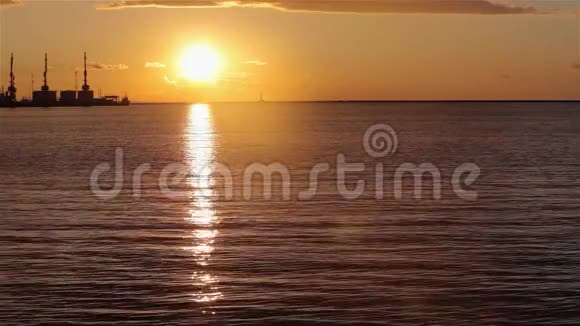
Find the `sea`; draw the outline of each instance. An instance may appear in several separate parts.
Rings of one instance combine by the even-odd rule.
[[[463,102],[383,103],[377,102],[157,104],[122,107],[0,109],[0,325],[300,325],[580,325],[580,102]]]

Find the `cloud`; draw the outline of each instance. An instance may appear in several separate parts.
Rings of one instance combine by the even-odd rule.
[[[0,8],[13,6],[17,6],[22,4],[21,0],[0,0]]]
[[[511,79],[512,77],[512,75],[505,73],[504,73],[500,75],[500,78],[503,79]]]
[[[158,62],[146,62],[145,64],[145,68],[149,68],[156,69],[165,68],[166,66],[165,64]]]
[[[172,85],[176,85],[177,83],[177,81],[169,79],[167,76],[164,76],[164,81],[169,84]]]
[[[571,65],[572,69],[580,70],[580,62],[576,63],[575,63]]]
[[[267,63],[263,61],[257,60],[249,60],[251,61],[246,61],[245,64],[259,66],[263,66],[267,65]]]
[[[510,5],[491,0],[234,0],[119,0],[106,4],[99,5],[98,9],[116,9],[132,7],[188,8],[227,8],[236,7],[269,8],[288,11],[330,12],[355,13],[404,13],[408,14],[417,13],[460,14],[534,14],[540,12],[535,7]]]
[[[88,63],[87,66],[89,70],[125,70],[129,68],[127,65],[121,64],[106,64],[92,63]]]

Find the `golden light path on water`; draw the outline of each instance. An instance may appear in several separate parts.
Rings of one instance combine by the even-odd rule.
[[[216,227],[219,222],[213,207],[213,191],[211,187],[210,177],[212,170],[212,162],[214,158],[214,132],[210,106],[206,104],[191,105],[186,133],[187,153],[187,161],[190,167],[192,193],[190,213],[186,218],[192,225],[192,246],[188,248],[192,254],[200,270],[193,273],[192,278],[195,286],[199,288],[198,292],[193,294],[195,302],[211,303],[219,299],[222,295],[217,286],[217,278],[209,272],[209,268],[216,238],[218,234]]]

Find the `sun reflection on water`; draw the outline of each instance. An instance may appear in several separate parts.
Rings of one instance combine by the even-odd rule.
[[[222,295],[217,286],[218,281],[216,277],[206,270],[210,263],[214,249],[214,243],[219,233],[216,227],[219,222],[213,206],[213,190],[211,189],[210,178],[214,156],[214,133],[210,105],[202,104],[191,105],[186,135],[187,139],[187,161],[190,166],[192,178],[190,184],[192,188],[191,205],[187,219],[193,226],[191,235],[192,241],[192,246],[184,249],[189,250],[200,268],[200,272],[194,272],[192,276],[193,284],[200,289],[193,294],[193,301],[207,303],[217,301]]]

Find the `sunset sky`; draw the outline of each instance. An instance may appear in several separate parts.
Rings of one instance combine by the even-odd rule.
[[[580,0],[565,1],[409,0],[340,0],[218,1],[198,0],[88,1],[0,0],[0,45],[2,84],[7,86],[9,54],[14,51],[18,96],[30,96],[31,74],[35,75],[35,89],[40,88],[44,51],[49,55],[49,86],[53,89],[75,89],[75,70],[82,66],[83,51],[87,51],[90,65],[89,84],[96,93],[101,88],[103,94],[128,94],[133,101],[232,101],[257,100],[262,92],[267,100],[406,99],[580,99],[580,25],[578,16]],[[215,50],[220,60],[219,73],[213,82],[193,81],[185,77],[180,59],[188,48],[198,45]]]

